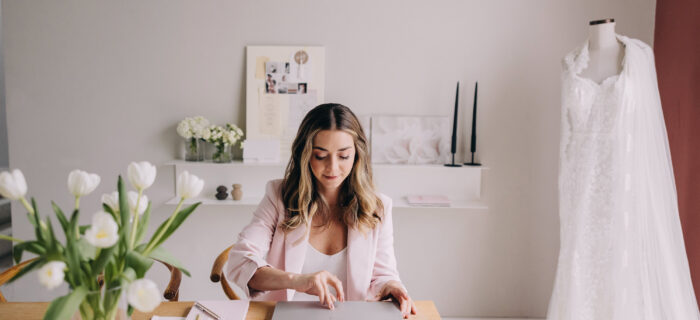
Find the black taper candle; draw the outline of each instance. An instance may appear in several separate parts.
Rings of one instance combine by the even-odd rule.
[[[456,96],[455,103],[453,123],[452,139],[451,144],[452,162],[448,164],[445,164],[445,166],[454,167],[461,167],[461,164],[455,164],[455,160],[457,137],[458,109],[459,87],[459,82],[457,82]]]
[[[478,84],[478,83],[476,82],[474,95],[473,114],[472,122],[471,139],[471,143],[470,150],[472,154],[471,157],[471,162],[467,163],[463,163],[466,165],[475,166],[480,166],[480,163],[475,163],[474,159],[474,155],[476,150],[476,129],[477,107]]]

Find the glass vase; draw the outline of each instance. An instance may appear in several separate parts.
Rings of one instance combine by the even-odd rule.
[[[71,319],[74,320],[126,320],[131,319],[128,315],[128,304],[124,290],[120,287],[105,289],[103,288],[99,290],[89,292],[85,297],[81,303],[78,310]]]
[[[215,163],[226,163],[231,162],[232,159],[231,154],[231,146],[229,145],[219,144],[215,144],[215,149],[213,154],[212,155],[212,161]]]
[[[185,161],[203,161],[204,158],[203,145],[199,139],[193,137],[187,140],[186,141],[186,146]]]

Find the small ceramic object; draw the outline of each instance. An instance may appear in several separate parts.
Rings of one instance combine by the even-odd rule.
[[[228,196],[227,188],[225,186],[221,185],[222,186],[218,186],[216,190],[217,191],[216,195],[215,195],[218,200],[225,200]]]
[[[233,184],[233,189],[231,193],[232,194],[233,200],[239,200],[241,199],[243,194],[242,189],[242,185],[240,184]]]

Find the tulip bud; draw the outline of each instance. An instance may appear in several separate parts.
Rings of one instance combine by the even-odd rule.
[[[90,193],[99,185],[100,181],[100,177],[96,174],[91,174],[81,170],[74,170],[69,173],[68,179],[68,187],[71,193],[76,197],[81,197]]]
[[[100,211],[94,214],[92,218],[92,224],[89,229],[86,230],[85,235],[85,239],[94,246],[100,248],[105,248],[113,246],[119,240],[118,230],[118,226],[112,216],[105,212]]]
[[[191,174],[187,171],[183,171],[178,177],[176,186],[177,192],[178,197],[187,199],[196,197],[200,194],[202,190],[204,185],[204,181],[196,176]]]
[[[66,264],[62,261],[52,261],[47,263],[42,267],[38,271],[39,282],[46,288],[50,290],[58,286],[63,282],[65,274],[64,269],[66,268]]]
[[[160,293],[155,283],[151,280],[144,278],[133,281],[128,287],[127,296],[128,303],[136,309],[145,313],[153,311],[161,302]]]
[[[141,162],[132,162],[128,167],[128,178],[133,187],[137,190],[141,190],[142,191],[150,187],[153,183],[155,179],[156,175],[156,167],[146,160]]]
[[[21,171],[15,168],[11,173],[7,171],[0,173],[0,195],[6,198],[13,200],[17,200],[22,198],[26,195],[27,191],[27,186],[26,181]]]

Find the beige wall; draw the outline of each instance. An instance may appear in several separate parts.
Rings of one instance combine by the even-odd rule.
[[[10,166],[24,170],[31,195],[39,198],[41,212],[48,215],[50,198],[67,208],[72,202],[64,184],[69,170],[79,168],[100,174],[104,180],[94,195],[82,202],[87,214],[98,209],[99,194],[113,190],[118,172],[124,173],[129,161],[146,159],[157,164],[176,158],[180,141],[175,131],[176,123],[185,116],[202,115],[218,123],[233,122],[245,127],[244,66],[246,45],[322,45],[326,47],[326,100],[347,104],[359,114],[452,114],[454,82],[462,80],[468,108],[476,79],[480,82],[479,159],[490,168],[484,179],[483,195],[490,209],[487,213],[412,211],[395,213],[396,245],[400,271],[415,299],[433,299],[444,316],[544,316],[554,276],[558,246],[558,226],[556,188],[559,123],[559,83],[560,59],[586,38],[588,19],[616,17],[619,32],[650,43],[653,35],[654,0],[626,1],[589,0],[407,1],[6,1],[2,3],[2,35],[4,51]],[[210,255],[226,246],[249,218],[250,211],[208,207],[200,209],[167,246],[194,271],[193,278],[184,279],[180,299],[223,298],[219,287],[207,283],[209,260],[197,258],[196,253]],[[173,194],[173,168],[161,164],[157,183],[148,193],[156,208],[154,220],[162,219],[174,208],[162,204]],[[31,276],[4,290],[11,301],[46,300],[60,292],[43,292]],[[28,238],[30,230],[21,206],[13,206],[14,235]],[[161,272],[157,265],[150,274]]]

